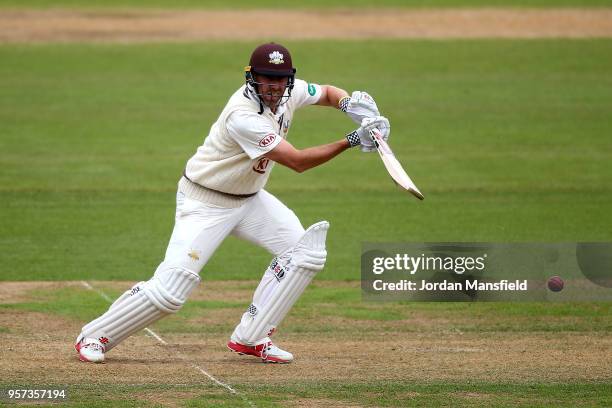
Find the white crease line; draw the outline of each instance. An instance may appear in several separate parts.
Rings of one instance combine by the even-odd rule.
[[[212,381],[218,385],[227,389],[231,393],[238,396],[251,407],[256,408],[255,404],[229,385],[220,381],[196,364],[191,362],[181,353],[175,350],[171,350],[184,362],[188,362],[191,367],[194,368],[206,376]],[[110,303],[114,301],[104,292],[94,287],[86,281],[81,281],[81,283],[86,289],[94,291],[100,295],[104,299]],[[143,329],[157,340],[163,345],[168,346],[167,342],[157,334],[148,328]]]
[[[168,345],[169,344],[158,335],[154,332],[148,328],[145,328],[144,330],[159,341],[161,343],[164,345]]]
[[[81,281],[81,283],[84,287],[97,293],[104,299],[110,303],[113,303],[113,301],[110,297],[100,290],[97,289],[92,286],[87,282],[85,281]]]

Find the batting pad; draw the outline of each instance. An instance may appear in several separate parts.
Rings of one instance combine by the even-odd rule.
[[[253,302],[243,315],[240,323],[236,328],[232,337],[244,345],[255,345],[261,343],[273,332],[311,281],[318,271],[323,269],[326,259],[325,241],[329,225],[328,221],[322,221],[309,227],[294,247],[274,259],[268,268],[254,295]]]
[[[83,327],[81,335],[87,338],[95,338],[105,345],[106,351],[110,350],[126,338],[165,316],[177,312],[185,302],[191,292],[200,283],[200,278],[196,273],[180,268],[163,268],[163,263],[158,269],[152,279],[146,282],[139,282],[114,302],[106,313]]]

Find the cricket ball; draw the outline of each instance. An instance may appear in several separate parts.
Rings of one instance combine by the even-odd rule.
[[[554,276],[550,278],[549,279],[547,283],[548,289],[554,292],[558,292],[562,290],[564,286],[564,281],[558,276]]]

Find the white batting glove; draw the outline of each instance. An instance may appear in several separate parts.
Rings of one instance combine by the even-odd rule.
[[[361,125],[363,119],[368,118],[375,117],[380,115],[377,105],[373,98],[367,92],[359,91],[354,91],[349,99],[348,95],[340,101],[340,109],[344,112],[357,124]]]
[[[370,131],[375,128],[379,130],[384,140],[386,141],[390,134],[390,124],[387,118],[383,116],[375,116],[377,117],[365,118],[363,119],[360,127],[346,136],[347,139],[351,147],[357,146],[361,146],[361,150],[364,152],[371,152],[376,149],[375,145],[370,135]]]
[[[370,131],[375,128],[379,131],[384,141],[387,141],[390,135],[390,124],[387,118],[382,116],[379,116],[375,118],[367,118],[361,123],[366,122],[366,126],[368,130],[368,135],[373,144],[369,145],[361,145],[361,151],[367,153],[377,150],[370,134]],[[374,126],[368,122],[373,122],[376,118],[381,118],[381,122],[376,122],[376,126]]]

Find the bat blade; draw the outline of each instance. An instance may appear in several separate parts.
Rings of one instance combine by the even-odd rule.
[[[409,192],[420,200],[424,199],[423,195],[408,175],[399,161],[398,161],[390,147],[383,138],[380,132],[376,129],[369,132],[370,133],[379,154],[388,172],[395,183]]]

